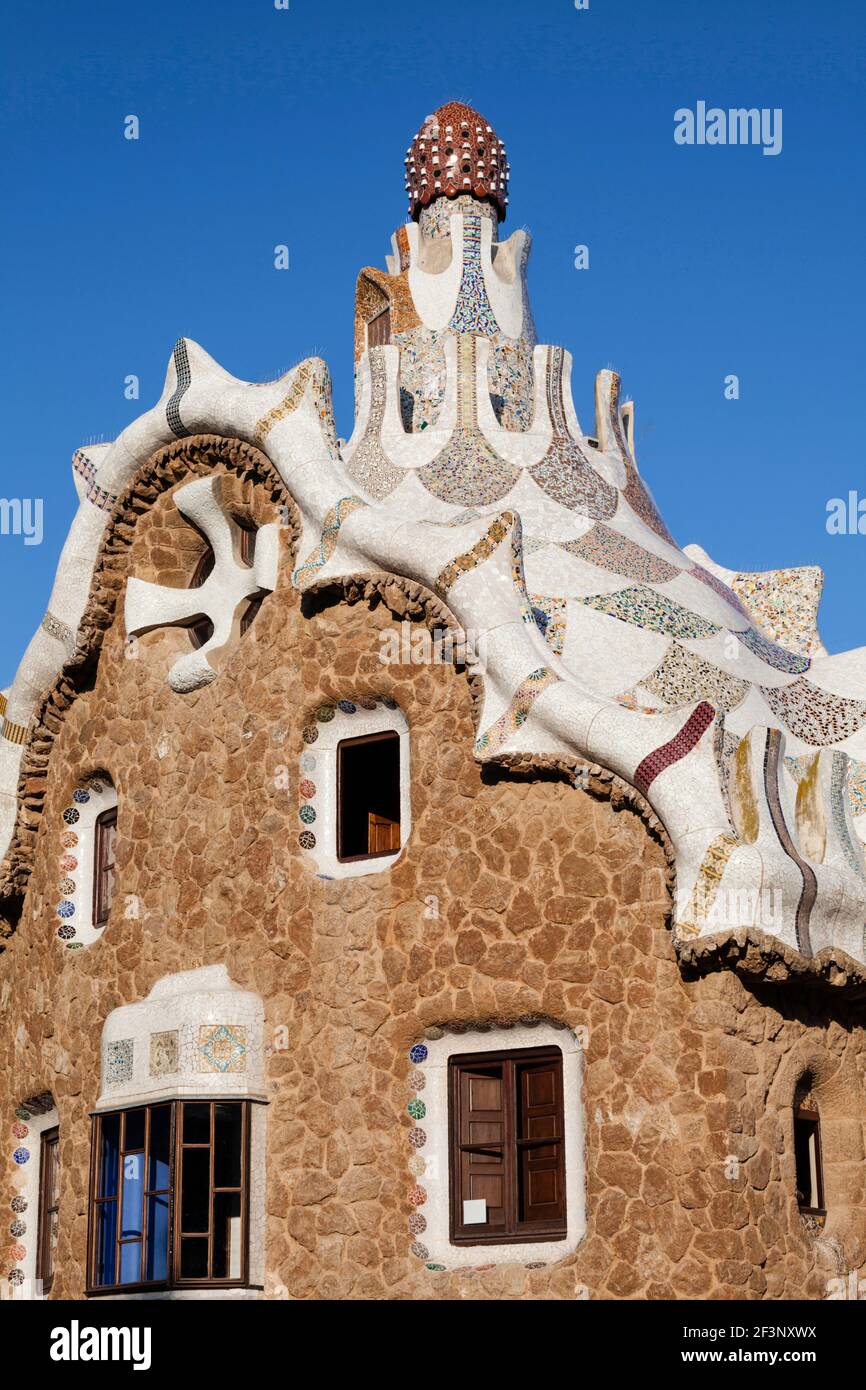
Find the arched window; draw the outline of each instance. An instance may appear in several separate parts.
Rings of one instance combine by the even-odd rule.
[[[62,876],[59,887],[61,896],[56,909],[60,922],[56,934],[68,949],[79,949],[99,939],[109,919],[116,892],[115,848],[118,825],[118,795],[107,774],[100,772],[84,779],[73,790],[69,803],[64,810],[59,869]]]

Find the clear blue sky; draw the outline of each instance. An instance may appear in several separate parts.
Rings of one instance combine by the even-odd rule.
[[[192,336],[234,375],[253,380],[270,377],[312,352],[326,357],[334,378],[338,431],[351,429],[353,287],[360,266],[383,263],[391,232],[405,219],[402,156],[424,115],[449,98],[468,100],[486,114],[509,147],[513,178],[508,230],[526,224],[535,236],[529,281],[540,338],[573,350],[577,412],[590,425],[595,370],[613,364],[637,402],[638,459],[675,536],[702,543],[720,563],[747,570],[819,562],[827,573],[821,628],[831,651],[865,643],[861,590],[866,537],[827,535],[826,500],[866,486],[862,439],[864,363],[864,48],[866,9],[861,0],[718,0],[595,0],[582,12],[569,0],[440,0],[429,8],[368,0],[290,0],[289,11],[276,11],[272,0],[50,0],[6,9],[0,75],[4,168],[0,237],[5,334],[0,497],[44,497],[45,537],[41,547],[0,536],[0,685],[8,682],[48,600],[55,565],[76,504],[68,463],[74,448],[98,435],[108,440],[157,399],[175,337]],[[773,158],[752,147],[678,147],[673,140],[675,109],[710,104],[783,108],[783,151]],[[122,381],[131,372],[141,377],[141,401],[125,401]],[[741,378],[740,401],[725,401],[722,382],[730,372]],[[276,243],[289,244],[291,270],[272,269]],[[590,245],[590,270],[572,268],[577,243]],[[122,138],[127,114],[140,117],[140,141]]]

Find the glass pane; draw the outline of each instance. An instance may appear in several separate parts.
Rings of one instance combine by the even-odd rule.
[[[102,1141],[102,1151],[100,1167],[99,1195],[107,1197],[116,1196],[117,1192],[120,1115],[115,1114],[102,1117],[100,1122]]]
[[[140,1154],[124,1155],[123,1162],[121,1200],[122,1205],[121,1226],[121,1239],[132,1237],[140,1237],[142,1233],[142,1203],[144,1183],[144,1156]]]
[[[241,1275],[241,1199],[239,1193],[216,1193],[214,1197],[213,1214],[213,1277],[239,1279]]]
[[[148,1197],[147,1247],[145,1261],[145,1276],[147,1280],[164,1280],[167,1276],[169,1217],[169,1200],[167,1195]]]
[[[170,1106],[159,1106],[151,1110],[149,1156],[148,1185],[149,1190],[167,1189],[169,1185],[170,1159]]]
[[[125,1153],[135,1150],[139,1150],[144,1147],[145,1125],[145,1109],[127,1111],[125,1117],[124,1148]]]
[[[226,1187],[239,1187],[241,1180],[241,1146],[243,1119],[241,1104],[216,1104],[214,1111],[214,1184],[215,1188]]]
[[[183,1104],[183,1143],[210,1143],[210,1104]]]
[[[208,1273],[208,1242],[206,1238],[184,1238],[181,1243],[181,1278],[206,1278]]]
[[[115,1282],[114,1273],[117,1212],[117,1203],[113,1201],[99,1205],[97,1213],[96,1258],[96,1270],[95,1277],[97,1285],[110,1285]]]
[[[120,1276],[118,1282],[122,1284],[137,1283],[141,1282],[141,1245],[140,1240],[120,1245]]]
[[[181,1231],[186,1232],[208,1232],[208,1226],[210,1187],[210,1149],[190,1149],[183,1150],[181,1218]]]

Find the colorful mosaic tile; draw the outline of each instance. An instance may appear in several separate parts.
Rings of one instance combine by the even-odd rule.
[[[407,1135],[410,1145],[414,1148],[421,1148],[426,1144],[427,1140],[426,1132],[422,1129],[418,1128],[412,1128]]]
[[[426,1104],[422,1101],[418,1099],[413,1099],[408,1103],[407,1108],[408,1113],[412,1119],[419,1121],[425,1118],[426,1114]]]
[[[65,855],[60,858],[59,865],[60,869],[67,873],[74,872],[78,866],[78,860],[73,856],[69,855]]]
[[[63,812],[63,820],[68,825],[73,825],[77,823],[80,817],[79,811],[74,807],[68,807]]]
[[[299,817],[305,824],[310,825],[316,821],[316,812],[313,806],[304,803],[299,810]]]
[[[25,1278],[24,1272],[20,1269],[14,1267],[8,1274],[8,1282],[15,1287],[19,1287],[24,1284]]]
[[[21,1121],[17,1121],[12,1127],[12,1133],[15,1138],[21,1140],[27,1138],[29,1131],[28,1125]]]
[[[13,1212],[22,1213],[26,1211],[28,1207],[28,1202],[23,1196],[17,1195],[12,1198],[10,1205]]]
[[[436,1263],[429,1263],[424,1266],[429,1272],[446,1272],[446,1266]]]
[[[419,1155],[415,1154],[409,1161],[408,1165],[409,1171],[413,1176],[420,1177],[426,1173],[427,1164],[425,1158]]]
[[[848,770],[848,789],[853,813],[855,817],[866,814],[866,763],[849,757]]]
[[[410,1247],[411,1254],[422,1261],[427,1261],[429,1258],[429,1249],[422,1243],[414,1241]]]
[[[71,900],[65,899],[59,902],[56,909],[58,916],[62,919],[67,919],[72,917],[75,912],[75,904]]]
[[[831,811],[836,832],[843,854],[849,866],[861,880],[866,880],[866,866],[864,866],[863,847],[859,842],[855,844],[850,834],[846,812],[848,801],[848,772],[846,755],[836,749],[833,754],[833,761],[831,777]]]
[[[729,711],[735,708],[746,698],[750,688],[749,683],[735,678],[714,664],[698,657],[674,641],[661,662],[650,675],[641,679],[638,685],[672,706],[690,704],[702,699],[709,701],[719,710]]]
[[[734,591],[746,603],[749,612],[762,632],[779,645],[802,656],[813,657],[822,646],[817,629],[817,616],[824,583],[824,574],[818,566],[791,569],[774,570],[763,573],[739,573],[731,580]]]
[[[340,530],[346,519],[356,511],[366,505],[361,498],[354,496],[342,497],[325,515],[320,542],[304,563],[296,569],[292,577],[294,585],[301,590],[309,588],[315,581],[319,572],[331,557],[337,545]]]
[[[315,717],[318,722],[323,723],[331,722],[335,716],[335,706],[328,704],[324,704],[317,709]]]
[[[751,622],[751,614],[734,591],[710,571],[696,563],[688,572],[690,577],[698,580],[711,589],[733,609],[744,617],[747,622]]]
[[[20,1147],[15,1149],[12,1155],[13,1161],[20,1166],[25,1164],[30,1159],[30,1151],[24,1147]]]
[[[63,878],[57,885],[57,892],[62,895],[66,895],[74,893],[76,888],[75,881],[70,878]]]
[[[703,702],[695,709],[679,732],[670,740],[643,759],[634,773],[633,782],[637,790],[645,796],[656,778],[665,770],[688,755],[698,744],[715,717],[715,711],[711,705]]]
[[[672,545],[676,544],[659,513],[657,507],[636,468],[622,431],[619,403],[620,379],[618,373],[612,373],[609,406],[610,427],[626,470],[626,485],[622,494],[633,510],[649,528]]]
[[[371,379],[371,398],[369,414],[364,434],[348,464],[348,472],[354,482],[373,498],[380,500],[389,495],[407,476],[405,471],[391,463],[384,450],[381,437],[386,404],[386,369],[383,351],[379,346],[369,350],[369,363]]]
[[[299,786],[299,795],[306,800],[312,800],[316,795],[316,785],[312,781],[306,780],[302,780]]]
[[[302,754],[300,761],[301,769],[306,772],[311,772],[315,770],[317,765],[316,756],[309,751]]]
[[[425,1204],[427,1200],[427,1191],[421,1186],[416,1184],[410,1190],[408,1194],[408,1199],[411,1205],[418,1207]]]
[[[420,1091],[424,1089],[426,1085],[426,1078],[424,1073],[419,1070],[413,1070],[407,1078],[407,1087],[413,1091]]]
[[[529,600],[536,624],[555,654],[562,655],[566,632],[567,612],[567,603],[565,599],[530,594]]]
[[[10,1233],[14,1239],[25,1235],[27,1229],[26,1224],[24,1221],[16,1219],[10,1225]]]
[[[73,791],[73,800],[79,804],[85,804],[89,802],[90,798],[90,792],[80,788]]]
[[[811,913],[817,898],[817,880],[813,869],[801,856],[791,835],[784,816],[779,791],[779,764],[781,755],[782,735],[778,729],[769,729],[766,738],[764,765],[764,788],[775,832],[783,850],[800,871],[802,882],[802,888],[795,919],[795,927],[797,948],[805,955],[812,956],[812,950],[809,932]]]
[[[493,336],[499,329],[486,289],[481,256],[481,218],[476,215],[463,215],[463,257],[462,276],[455,309],[449,326],[455,333]]]
[[[77,934],[76,928],[68,924],[64,924],[58,929],[56,934],[59,939],[65,941],[71,941]]]
[[[16,1118],[18,1118],[26,1121],[31,1118],[31,1111],[24,1107],[17,1107],[15,1111]]]
[[[417,1065],[422,1063],[427,1060],[428,1054],[428,1048],[423,1044],[414,1044],[409,1051],[409,1058],[411,1062]]]
[[[105,1074],[106,1084],[110,1086],[122,1084],[131,1081],[133,1076],[134,1040],[129,1039],[108,1042],[106,1051]]]
[[[493,505],[510,491],[520,476],[520,470],[496,456],[478,426],[475,385],[476,367],[475,337],[462,333],[458,340],[458,413],[457,424],[447,444],[431,462],[418,469],[416,475],[430,493],[443,502],[466,507]]]
[[[347,700],[340,700],[338,703],[338,707],[340,711],[346,714],[354,714],[357,710],[357,705],[351,701]]]
[[[538,697],[552,685],[558,682],[559,678],[550,668],[542,667],[533,672],[519,685],[506,709],[490,728],[476,739],[475,751],[492,757],[527,720]]]
[[[198,1032],[197,1069],[202,1072],[237,1073],[246,1071],[247,1048],[246,1027],[237,1025],[201,1025]]]
[[[759,687],[763,697],[775,716],[795,735],[812,746],[825,746],[837,743],[857,732],[866,722],[866,702],[847,699],[827,692],[805,679],[801,678],[786,686],[779,688]]]
[[[419,1212],[414,1212],[409,1216],[408,1223],[408,1227],[411,1234],[416,1235],[422,1234],[426,1231],[427,1225],[426,1218]]]
[[[580,538],[559,543],[563,550],[608,572],[621,575],[635,582],[649,584],[663,584],[675,578],[682,571],[636,543],[620,532],[599,522]]]
[[[179,1054],[178,1037],[177,1029],[159,1032],[151,1033],[150,1038],[149,1061],[149,1075],[156,1078],[176,1073],[179,1066],[178,1058]]]
[[[68,831],[63,834],[61,838],[61,843],[64,848],[75,848],[78,844],[78,835],[72,831]]]
[[[477,567],[492,555],[500,543],[507,538],[515,521],[514,513],[506,511],[497,516],[479,540],[468,550],[449,563],[440,573],[434,582],[434,586],[442,595],[447,594],[461,576]]]
[[[20,1262],[24,1260],[27,1252],[25,1245],[16,1242],[9,1247],[9,1255],[11,1259]]]
[[[301,848],[307,850],[313,850],[316,846],[316,837],[311,831],[304,831],[299,834],[298,838],[298,842]]]
[[[585,605],[629,624],[684,640],[697,640],[713,636],[721,630],[718,626],[643,585],[639,585],[606,595],[588,596],[578,599]]]
[[[529,470],[530,477],[554,501],[571,510],[595,520],[604,521],[613,517],[617,509],[619,498],[617,490],[600,475],[570,435],[565,413],[563,389],[563,371],[564,353],[562,347],[550,347],[548,351],[546,374],[547,404],[553,428],[551,443],[543,459]]]
[[[738,631],[734,633],[738,640],[757,656],[775,669],[792,674],[801,674],[808,670],[811,664],[809,658],[787,651],[765,637],[753,627],[742,632]]]
[[[168,425],[177,438],[185,437],[190,433],[183,424],[179,411],[180,401],[191,385],[191,372],[186,345],[184,339],[179,339],[174,348],[173,359],[176,375],[176,388],[166,404],[166,417]]]
[[[303,739],[305,744],[312,744],[319,738],[319,730],[313,725],[308,725],[303,730]]]
[[[731,855],[740,846],[740,841],[732,835],[721,834],[709,845],[701,865],[688,903],[676,925],[677,934],[682,937],[694,937],[700,935],[703,924],[707,921],[716,899],[723,874]]]

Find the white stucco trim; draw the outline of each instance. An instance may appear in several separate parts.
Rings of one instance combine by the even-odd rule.
[[[29,1132],[25,1138],[13,1142],[30,1153],[25,1165],[14,1166],[14,1196],[22,1198],[27,1202],[26,1210],[20,1213],[13,1211],[10,1215],[10,1233],[16,1245],[20,1243],[26,1250],[24,1258],[19,1261],[10,1261],[24,1276],[24,1283],[14,1290],[14,1297],[27,1301],[43,1298],[42,1287],[35,1284],[40,1224],[41,1136],[47,1130],[59,1126],[59,1115],[55,1107],[41,1114],[32,1114],[27,1122]],[[22,1234],[14,1235],[11,1229],[20,1225],[25,1228]],[[63,1183],[63,1171],[61,1165],[59,1182]]]
[[[581,1095],[582,1091],[583,1051],[571,1030],[546,1025],[446,1035],[427,1044],[427,1059],[414,1067],[425,1075],[425,1086],[418,1096],[427,1109],[419,1124],[427,1141],[414,1151],[426,1161],[425,1172],[417,1178],[428,1198],[418,1209],[428,1223],[415,1240],[428,1251],[425,1263],[439,1264],[449,1269],[508,1263],[556,1263],[574,1253],[586,1231],[585,1173],[585,1129]],[[553,1046],[560,1050],[563,1060],[567,1232],[565,1240],[460,1247],[450,1242],[449,1220],[448,1067],[451,1056]]]

